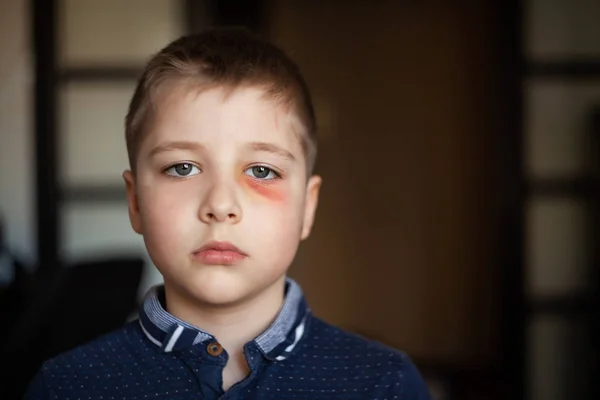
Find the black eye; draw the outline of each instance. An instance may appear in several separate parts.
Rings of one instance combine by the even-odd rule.
[[[267,181],[281,178],[281,175],[270,168],[266,166],[262,165],[257,165],[252,167],[247,168],[244,172],[247,175],[259,180]]]

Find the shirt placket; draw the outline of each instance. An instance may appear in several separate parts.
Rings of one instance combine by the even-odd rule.
[[[210,340],[205,342],[196,344],[191,348],[183,353],[180,359],[187,367],[196,379],[198,390],[201,394],[203,400],[218,400],[224,393],[222,387],[222,377],[223,371],[228,359],[228,355],[224,348],[216,341]]]

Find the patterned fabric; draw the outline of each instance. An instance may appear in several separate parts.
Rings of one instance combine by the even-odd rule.
[[[31,384],[26,399],[59,399],[63,400],[108,399],[258,399],[429,399],[428,390],[419,373],[407,355],[332,326],[312,315],[297,284],[288,279],[284,305],[272,326],[244,348],[250,371],[249,376],[226,391],[222,390],[222,371],[228,359],[226,350],[216,351],[220,346],[216,338],[168,314],[162,305],[162,287],[153,288],[146,297],[139,319],[126,325],[121,329],[45,362]]]

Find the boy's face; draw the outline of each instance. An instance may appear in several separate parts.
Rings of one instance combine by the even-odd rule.
[[[155,121],[140,147],[135,178],[129,170],[123,175],[126,181],[131,222],[135,231],[142,234],[151,258],[164,277],[167,290],[179,297],[213,306],[237,303],[252,297],[282,281],[302,239],[309,235],[318,199],[320,177],[314,176],[307,180],[304,154],[299,139],[291,129],[290,117],[285,110],[263,97],[263,91],[257,88],[238,88],[225,97],[225,89],[215,88],[197,93],[178,86],[159,104]]]

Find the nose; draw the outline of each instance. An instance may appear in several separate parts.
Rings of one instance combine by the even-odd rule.
[[[236,195],[234,185],[228,183],[222,180],[215,180],[207,192],[199,210],[199,217],[202,222],[209,224],[217,222],[234,224],[240,222],[242,217],[242,211]]]

